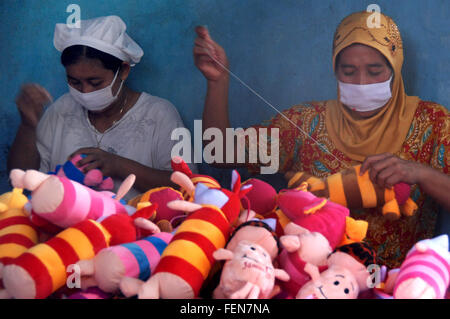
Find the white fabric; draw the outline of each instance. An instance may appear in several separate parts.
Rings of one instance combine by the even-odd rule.
[[[57,50],[61,52],[67,47],[75,45],[85,45],[115,56],[121,60],[129,63],[133,66],[139,62],[144,53],[142,49],[126,32],[126,25],[120,17],[116,16],[108,16],[85,20],[80,20],[80,28],[72,28],[63,23],[56,23],[54,35],[54,45]]]
[[[97,146],[97,141],[102,138],[100,148],[108,152],[114,153],[155,169],[166,170],[171,170],[171,154],[172,146],[179,142],[170,140],[172,130],[178,127],[185,127],[176,109],[169,101],[146,93],[142,93],[135,105],[111,128],[102,135],[92,125],[87,117],[87,112],[68,92],[54,102],[45,112],[37,127],[37,145],[41,158],[40,171],[45,172],[54,171],[56,166],[66,162],[68,156],[80,148]],[[134,187],[123,199],[128,200],[140,193]],[[115,193],[122,181],[115,179]],[[193,172],[197,171],[195,165],[188,164]]]
[[[392,96],[390,84],[392,76],[387,81],[370,84],[357,84],[345,83],[338,80],[340,99],[341,103],[354,110],[360,112],[370,111],[383,107],[390,100]]]

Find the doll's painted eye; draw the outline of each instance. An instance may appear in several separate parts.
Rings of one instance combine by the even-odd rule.
[[[348,288],[345,288],[344,291],[345,294],[348,294],[350,292]]]
[[[256,248],[252,246],[249,248],[252,250],[256,250]]]
[[[335,281],[334,284],[334,285],[338,286],[336,285],[339,285],[339,281]]]

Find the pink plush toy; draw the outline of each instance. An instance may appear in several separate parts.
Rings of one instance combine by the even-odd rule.
[[[351,272],[347,268],[337,265],[332,265],[326,270],[320,273],[317,267],[311,264],[307,264],[305,267],[305,271],[309,273],[312,279],[312,280],[304,285],[300,290],[296,297],[298,299],[356,299],[359,293],[358,282]]]
[[[134,212],[134,208],[125,205],[120,202],[120,198],[124,196],[132,186],[135,179],[135,175],[130,175],[123,183],[119,189],[116,198],[112,198],[116,195],[110,192],[98,192],[90,188],[68,179],[69,178],[45,174],[35,170],[27,170],[26,172],[19,169],[13,169],[10,174],[11,183],[14,187],[26,189],[32,191],[30,200],[33,213],[55,225],[64,228],[69,227],[87,219],[97,220],[97,219],[119,213],[126,214]]]
[[[393,293],[393,297],[397,299],[441,299],[445,298],[446,292],[449,288],[450,266],[449,242],[448,235],[442,235],[432,239],[428,239],[420,241],[410,250],[400,268],[390,271],[386,282],[385,289],[386,293]]]
[[[226,249],[218,249],[213,255],[216,260],[227,260],[224,265],[222,270],[220,282],[218,286],[213,293],[213,297],[217,299],[231,298],[232,299],[265,299],[270,298],[279,291],[275,288],[275,278],[286,281],[289,280],[289,276],[284,270],[275,268],[272,263],[278,253],[279,247],[279,242],[271,228],[265,223],[261,221],[253,220],[240,225],[234,232]]]
[[[281,253],[278,259],[280,267],[286,271],[290,275],[290,280],[285,283],[279,283],[284,292],[288,294],[288,298],[293,298],[304,284],[310,280],[310,276],[304,269],[307,263],[319,266],[321,271],[327,268],[327,257],[333,251],[325,236],[318,232],[312,232],[291,222],[285,228],[285,235],[280,238],[281,243],[284,248]]]
[[[96,286],[105,292],[112,293],[118,293],[121,281],[125,277],[137,278],[141,280],[147,280],[154,271],[164,250],[173,237],[172,233],[160,232],[132,243],[127,243],[102,249],[93,259],[78,262],[83,277],[81,282],[84,289],[90,286]]]
[[[55,170],[55,172],[49,172],[49,174],[54,174],[61,177],[66,177],[71,180],[75,181],[79,183],[97,190],[112,190],[114,187],[114,183],[111,177],[105,177],[102,172],[98,169],[94,169],[90,170],[86,173],[82,171],[88,164],[78,167],[76,164],[86,156],[83,154],[77,154],[72,158],[68,161],[62,165],[58,165]]]
[[[293,222],[298,225],[309,230],[311,232],[319,232],[327,238],[332,249],[336,248],[341,243],[346,227],[346,217],[349,216],[349,209],[345,207],[322,198],[317,197],[310,192],[300,189],[293,189],[280,191],[278,198],[278,204],[283,213]]]
[[[328,257],[327,262],[328,269],[320,273],[318,267],[309,263],[306,265],[304,270],[311,276],[312,280],[306,283],[298,292],[296,296],[297,299],[356,299],[361,291],[365,291],[372,287],[373,283],[370,279],[370,270],[369,266],[377,264],[376,254],[374,249],[366,243],[361,242],[345,245],[340,247]]]
[[[327,257],[342,240],[346,226],[346,218],[349,214],[349,210],[345,207],[331,202],[325,199],[317,197],[308,191],[299,188],[290,190],[283,190],[279,193],[278,200],[279,207],[282,211],[292,222],[286,225],[284,231],[287,236],[282,236],[280,239],[285,248],[281,253],[279,259],[280,265],[290,276],[289,282],[280,284],[287,294],[291,297],[295,297],[298,291],[310,278],[309,274],[304,271],[304,266],[308,263],[318,266],[322,270],[326,265],[326,261]]]

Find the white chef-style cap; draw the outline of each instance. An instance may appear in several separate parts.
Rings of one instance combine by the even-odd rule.
[[[61,52],[68,47],[75,45],[83,45],[91,47],[114,56],[123,61],[128,62],[132,66],[139,62],[144,53],[142,49],[126,32],[126,25],[120,17],[116,16],[108,16],[85,20],[81,20],[80,28],[70,27],[66,24],[62,23],[55,24],[54,45],[57,50]]]

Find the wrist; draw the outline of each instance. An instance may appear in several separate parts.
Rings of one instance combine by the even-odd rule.
[[[35,134],[36,132],[37,126],[33,125],[29,123],[23,122],[21,122],[19,126],[19,130],[20,130],[29,134],[30,133]]]
[[[433,169],[425,165],[417,163],[416,172],[416,183],[414,183],[420,185],[418,186],[423,186],[426,182],[430,180],[430,176],[432,176],[433,170]]]
[[[213,88],[213,89],[217,88],[221,88],[228,87],[229,80],[229,76],[228,72],[226,72],[224,73],[216,79],[214,80],[209,79],[207,80],[207,84],[208,88]]]

